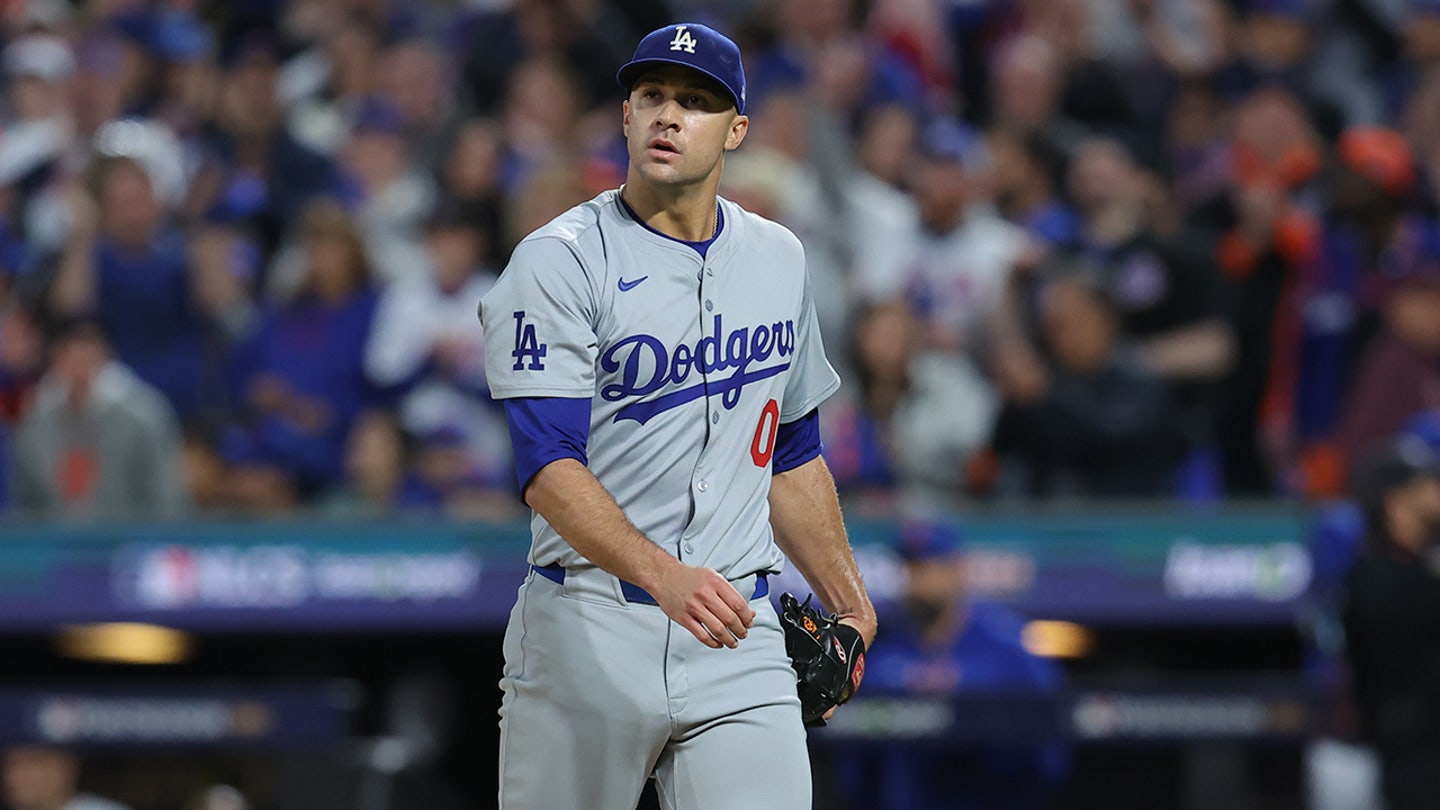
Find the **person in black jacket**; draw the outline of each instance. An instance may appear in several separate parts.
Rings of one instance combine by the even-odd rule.
[[[1368,527],[1367,550],[1350,574],[1345,612],[1349,656],[1365,730],[1382,759],[1382,788],[1390,810],[1434,809],[1440,793],[1440,554],[1440,458],[1422,439],[1409,436],[1390,445],[1362,469],[1359,494],[1366,510]]]
[[[1046,280],[1037,294],[1038,333],[1049,364],[1020,363],[1021,356],[997,355],[996,376],[1006,402],[995,437],[996,449],[1006,461],[1019,463],[1026,472],[1029,494],[1042,497],[1115,498],[1157,496],[1173,490],[1181,440],[1174,428],[1176,411],[1164,381],[1138,361],[1132,348],[1121,342],[1120,318],[1110,297],[1086,265],[1075,265]]]

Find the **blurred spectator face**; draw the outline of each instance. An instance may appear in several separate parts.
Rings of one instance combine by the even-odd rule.
[[[1063,280],[1050,283],[1044,291],[1041,306],[1042,327],[1047,346],[1063,368],[1082,375],[1098,372],[1108,366],[1116,345],[1117,327],[1114,317],[1096,292],[1075,281]]]
[[[310,43],[320,40],[326,32],[334,30],[343,23],[345,9],[342,5],[331,0],[291,0],[282,6],[280,29],[288,41]]]
[[[358,417],[349,438],[344,464],[346,473],[367,503],[387,504],[404,468],[403,446],[399,427],[393,417],[380,412],[369,412]]]
[[[359,286],[363,280],[365,271],[365,258],[364,247],[349,215],[340,204],[332,200],[318,200],[310,205],[304,214],[301,240],[307,261],[307,286],[323,298],[340,297]]]
[[[186,489],[195,505],[203,509],[210,509],[222,506],[228,498],[225,462],[213,447],[193,437],[187,436],[182,449],[181,463]]]
[[[352,23],[340,28],[327,40],[325,50],[331,64],[331,84],[334,91],[340,98],[354,98],[366,95],[374,85],[376,74],[376,40],[374,34],[363,25]]]
[[[906,108],[896,105],[888,105],[876,109],[866,116],[857,146],[857,157],[861,167],[875,177],[898,187],[903,181],[905,167],[914,154],[918,125],[914,115]]]
[[[1167,131],[1169,146],[1174,149],[1184,150],[1204,148],[1216,137],[1225,103],[1212,91],[1202,86],[1194,85],[1181,89],[1169,110],[1167,121]]]
[[[517,0],[514,5],[514,15],[520,37],[529,52],[553,52],[564,46],[574,33],[574,19],[566,0]]]
[[[1001,48],[993,76],[993,92],[997,122],[1024,131],[1034,130],[1044,125],[1055,115],[1061,86],[1059,61],[1052,47],[1041,38],[1026,35]]]
[[[1317,137],[1311,128],[1299,102],[1286,91],[1266,89],[1253,94],[1242,103],[1236,114],[1233,148],[1235,179],[1243,185],[1268,184],[1283,188],[1293,188],[1307,181],[1319,167],[1320,156],[1316,145]]]
[[[32,316],[21,308],[0,309],[0,371],[20,377],[39,367],[43,360],[43,342],[39,329]],[[4,274],[0,272],[0,299],[3,299]]]
[[[446,176],[447,184],[452,193],[463,199],[484,196],[496,191],[499,179],[502,145],[501,131],[494,121],[487,119],[473,119],[462,126],[446,166]]]
[[[505,140],[511,148],[534,157],[551,154],[573,139],[576,120],[581,106],[579,92],[573,79],[559,61],[547,59],[530,59],[520,64],[511,75],[504,114]]]
[[[823,43],[849,29],[853,0],[781,0],[779,12],[779,30],[790,36],[812,43]]]
[[[1138,171],[1122,147],[1107,139],[1094,139],[1081,145],[1072,160],[1068,175],[1069,193],[1077,208],[1086,215],[1096,213],[1114,205],[1133,201],[1140,191]]]
[[[385,54],[377,77],[380,91],[392,103],[396,105],[407,124],[413,126],[432,122],[442,114],[445,85],[445,77],[440,57],[432,47],[420,42],[410,42],[395,47]]]
[[[920,135],[920,147],[924,157],[915,164],[909,183],[917,202],[922,223],[936,232],[947,232],[959,224],[970,201],[974,184],[968,174],[960,152],[963,148],[962,144],[929,140],[937,137],[953,139],[961,136],[947,127],[927,127]]]
[[[51,374],[67,388],[72,407],[82,407],[88,401],[91,385],[110,360],[110,354],[107,342],[97,326],[89,323],[76,327],[57,342],[52,351]]]
[[[371,193],[377,193],[406,172],[408,165],[405,142],[398,132],[367,128],[356,132],[344,150],[343,161],[346,167],[357,176]]]
[[[161,222],[162,211],[149,177],[139,164],[127,159],[112,160],[102,171],[99,192],[101,224],[107,237],[121,244],[134,245],[147,245],[153,237]]]
[[[275,90],[276,68],[274,57],[267,53],[257,52],[246,56],[224,76],[221,94],[220,121],[226,131],[237,138],[260,138],[268,136],[275,128],[279,120],[280,112]]]
[[[1419,474],[1408,482],[1388,491],[1384,497],[1385,513],[1393,531],[1398,525],[1415,527],[1428,548],[1434,548],[1440,540],[1440,478],[1427,474]]]
[[[163,74],[166,96],[172,103],[177,104],[196,118],[204,120],[209,118],[216,104],[215,100],[218,96],[219,74],[212,62],[207,59],[196,59],[188,61],[171,63]]]
[[[1411,61],[1424,65],[1432,65],[1440,61],[1440,5],[1432,3],[1412,11],[1404,26],[1403,34],[1406,55]]]
[[[1023,10],[1025,28],[1037,39],[1051,47],[1056,61],[1066,63],[1087,58],[1091,55],[1094,37],[1093,4],[1087,0],[1019,0]]]
[[[484,236],[476,229],[456,224],[447,224],[431,229],[427,235],[427,245],[437,273],[437,282],[442,289],[456,289],[479,267],[483,251]]]
[[[748,148],[763,147],[775,149],[793,160],[806,161],[810,151],[808,118],[811,107],[810,100],[801,93],[793,90],[781,90],[767,94],[761,105],[761,109],[751,116],[752,121],[746,142]]]
[[[912,177],[911,185],[919,207],[922,221],[937,231],[946,231],[958,224],[968,203],[968,188],[967,177],[963,164],[955,161],[932,161],[921,164],[920,170]]]
[[[52,810],[63,807],[75,794],[78,775],[78,764],[73,756],[60,750],[28,746],[7,748],[0,760],[3,765],[3,787],[5,803],[9,810]]]
[[[1429,356],[1440,357],[1440,285],[1432,281],[1428,283],[1410,283],[1402,286],[1391,294],[1385,305],[1385,320],[1390,331],[1407,344]]]
[[[903,379],[919,340],[918,324],[907,306],[902,302],[889,302],[876,305],[862,315],[855,327],[855,344],[856,363],[865,370],[867,378],[880,380]]]
[[[907,575],[905,604],[913,619],[922,626],[928,626],[965,599],[966,570],[963,556],[957,552],[908,561],[905,566]]]
[[[1248,59],[1259,64],[1282,68],[1296,65],[1303,61],[1310,48],[1310,35],[1303,15],[1296,10],[1284,13],[1260,12],[1251,13],[1243,20],[1241,30],[1241,49]],[[1298,5],[1298,3],[1276,3],[1273,5]]]
[[[343,300],[365,284],[366,268],[364,246],[348,214],[336,202],[323,200],[312,204],[305,214],[302,241],[307,260],[307,276],[304,286],[323,301],[333,302]]]

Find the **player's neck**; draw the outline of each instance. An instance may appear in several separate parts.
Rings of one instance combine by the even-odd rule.
[[[677,189],[657,188],[631,178],[621,190],[621,198],[645,224],[667,236],[687,242],[702,242],[715,236],[717,225],[716,189],[709,183],[698,186]]]

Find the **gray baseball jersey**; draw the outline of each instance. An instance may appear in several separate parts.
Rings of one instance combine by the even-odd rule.
[[[839,379],[823,354],[800,243],[788,230],[722,199],[725,226],[703,260],[696,251],[636,223],[611,190],[571,210],[519,243],[504,273],[482,302],[489,384],[494,397],[592,397],[588,466],[640,531],[687,563],[710,567],[731,578],[762,571],[778,571],[783,560],[767,524],[770,464],[779,425],[803,416],[839,388]],[[587,563],[538,514],[533,521],[532,563],[581,567]]]
[[[840,381],[823,354],[800,243],[789,231],[721,199],[724,226],[705,256],[636,222],[611,190],[571,210],[525,239],[480,307],[486,333],[488,379],[494,396],[591,398],[588,466],[643,534],[687,563],[713,568],[729,578],[757,615],[748,635],[735,650],[707,648],[653,605],[630,602],[618,579],[585,561],[539,514],[532,519],[531,564],[551,567],[549,577],[533,573],[521,587],[506,633],[501,720],[501,810],[633,810],[645,779],[653,773],[663,807],[684,810],[794,810],[811,806],[810,773],[794,678],[774,608],[757,587],[757,573],[779,571],[783,558],[772,537],[767,499],[779,426],[804,415],[837,389]]]

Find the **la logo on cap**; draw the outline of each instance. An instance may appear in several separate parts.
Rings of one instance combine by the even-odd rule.
[[[688,53],[695,53],[696,40],[687,32],[688,25],[677,25],[675,36],[670,43],[670,51],[679,51],[683,50]]]

